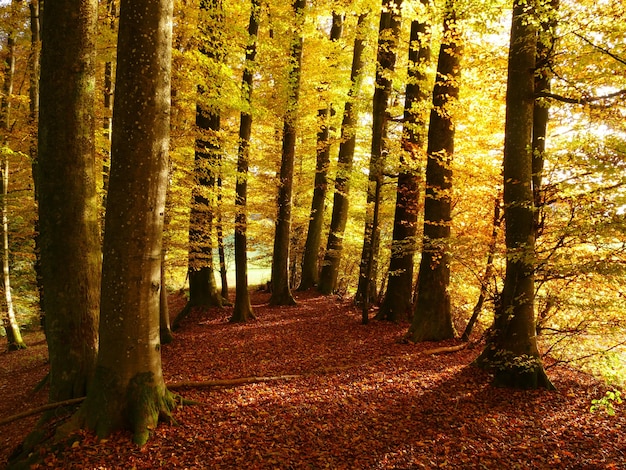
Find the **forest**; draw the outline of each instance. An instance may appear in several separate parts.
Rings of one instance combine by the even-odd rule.
[[[626,6],[619,0],[295,0],[286,3],[269,0],[3,0],[0,4],[0,94],[1,330],[6,348],[0,359],[1,463],[13,468],[152,468],[156,466],[199,468],[618,468],[626,463],[622,397],[626,379]],[[551,416],[548,441],[537,422]]]

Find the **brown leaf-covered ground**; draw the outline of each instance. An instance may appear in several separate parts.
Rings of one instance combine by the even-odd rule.
[[[141,448],[131,444],[127,433],[120,433],[100,442],[88,433],[81,433],[74,445],[64,451],[45,455],[41,468],[84,469],[204,469],[432,469],[437,468],[502,469],[626,469],[626,413],[623,404],[612,417],[603,412],[590,413],[591,400],[603,397],[606,388],[588,375],[559,365],[548,370],[559,391],[520,391],[492,388],[488,374],[469,365],[480,348],[439,355],[422,354],[434,344],[400,344],[408,325],[379,322],[360,325],[360,313],[348,303],[309,294],[299,294],[297,307],[269,307],[266,294],[255,293],[253,300],[257,320],[244,325],[227,323],[231,308],[195,311],[183,321],[174,343],[163,347],[163,366],[167,383],[260,376],[295,376],[284,379],[229,388],[181,389],[176,392],[201,404],[181,407],[173,413],[177,423],[159,425],[149,443]],[[46,350],[42,337],[29,335],[30,345],[27,351],[0,354],[0,419],[46,402],[46,389],[33,394],[34,386],[46,375]],[[0,427],[0,466],[4,466],[9,453],[35,424],[37,417],[29,417]],[[181,308],[180,299],[172,305],[173,312]]]

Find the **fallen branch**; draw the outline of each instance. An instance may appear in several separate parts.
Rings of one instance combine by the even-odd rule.
[[[206,381],[184,381],[172,383],[167,385],[168,389],[173,390],[183,388],[201,388],[224,387],[235,386],[245,384],[271,382],[271,381],[286,380],[301,377],[301,375],[282,375],[280,376],[275,376],[247,377],[231,379],[222,379]]]
[[[463,343],[455,346],[441,347],[423,351],[422,350],[421,354],[426,355],[432,355],[442,353],[449,353],[459,351],[467,347],[469,343],[465,342]]]
[[[86,397],[80,397],[78,398],[70,399],[58,402],[51,403],[29,410],[16,414],[0,420],[0,425],[4,425],[22,418],[37,414],[53,409],[63,406],[67,406],[77,404],[83,401]]]

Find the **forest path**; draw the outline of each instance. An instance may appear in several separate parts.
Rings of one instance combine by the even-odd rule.
[[[349,303],[305,293],[297,293],[297,307],[270,307],[266,293],[255,292],[252,300],[258,320],[244,324],[229,324],[230,308],[193,311],[176,333],[174,344],[163,346],[163,369],[167,383],[261,376],[298,375],[284,380],[248,384],[230,388],[182,388],[176,393],[202,404],[182,407],[173,413],[178,424],[161,424],[145,447],[136,448],[124,432],[100,442],[85,432],[70,450],[46,457],[47,468],[106,469],[128,468],[295,469],[517,468],[550,469],[626,469],[626,414],[622,408],[612,417],[603,412],[589,413],[591,400],[603,397],[606,388],[590,376],[560,365],[549,369],[549,374],[559,391],[520,391],[491,388],[488,374],[469,365],[480,349],[466,349],[446,355],[426,355],[421,353],[435,346],[431,343],[412,345],[399,342],[409,325],[374,321],[367,325],[360,325],[360,312]],[[0,353],[0,418],[45,402],[45,391],[32,395],[32,387],[46,374],[45,345],[38,344],[21,353]],[[0,468],[10,451],[37,421],[35,416],[0,427]],[[180,309],[185,300],[175,296],[171,300],[172,313]]]

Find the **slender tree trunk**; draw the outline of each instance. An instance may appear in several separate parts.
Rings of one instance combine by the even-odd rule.
[[[380,196],[387,151],[386,139],[388,120],[388,109],[392,88],[392,82],[391,75],[395,68],[397,44],[400,32],[401,22],[400,11],[402,0],[383,0],[379,28],[375,90],[373,98],[371,158],[370,156],[367,196],[367,205],[363,247],[361,256],[359,282],[354,302],[365,304],[364,309],[369,309],[369,299],[376,298],[377,259],[380,237],[380,227],[374,223],[375,214],[379,213],[379,207],[381,203]]]
[[[8,153],[3,152],[1,159],[0,178],[1,217],[2,249],[2,257],[1,261],[2,271],[2,286],[4,293],[4,300],[3,304],[7,310],[1,315],[6,334],[9,350],[16,350],[26,348],[16,317],[12,296],[10,278],[9,255],[8,209],[9,162]],[[7,53],[5,65],[3,88],[3,94],[0,112],[0,127],[3,134],[2,141],[4,146],[9,146],[9,141],[11,113],[11,96],[13,92],[13,84],[15,69],[15,33],[12,24],[7,37]],[[10,22],[14,22],[13,10],[17,2],[13,0],[11,6],[11,13]]]
[[[102,204],[103,215],[106,208],[106,197],[108,189],[108,183],[110,164],[110,150],[112,126],[113,94],[114,96],[113,67],[113,62],[109,60],[105,62],[104,73],[103,101],[104,111],[104,115],[102,123],[105,145],[103,150],[102,173],[102,187],[103,191]],[[117,14],[117,9],[116,0],[107,0],[107,18],[108,28],[114,31],[115,29]]]
[[[173,0],[122,0],[120,12],[116,80],[116,97],[114,105],[110,183],[105,224],[100,341],[97,369],[85,400],[71,424],[93,430],[102,438],[117,430],[130,429],[137,444],[144,444],[160,418],[168,418],[175,401],[164,385],[161,365],[160,314],[162,238],[168,167],[171,49]]]
[[[30,12],[31,46],[31,53],[29,63],[30,72],[29,83],[29,123],[33,128],[30,147],[29,151],[32,164],[32,175],[34,187],[34,197],[36,203],[39,199],[38,192],[39,185],[37,179],[37,168],[38,154],[36,130],[38,124],[39,108],[39,86],[41,39],[40,34],[41,30],[40,19],[40,4],[42,0],[30,0],[29,6]],[[38,218],[34,222],[34,229],[35,259],[34,266],[37,286],[37,290],[39,295],[40,323],[45,333],[45,313],[43,309],[43,287],[41,270],[40,247],[39,222]]]
[[[307,290],[316,286],[319,281],[319,268],[320,250],[325,212],[325,205],[328,186],[328,171],[330,160],[330,137],[329,120],[333,114],[332,103],[318,110],[318,125],[316,169],[312,202],[303,260],[301,282],[298,290]],[[343,29],[343,15],[333,12],[333,19],[330,34],[330,42],[339,42]],[[328,87],[326,82],[322,87]]]
[[[440,49],[433,96],[433,107],[430,114],[428,137],[426,176],[426,190],[424,208],[424,231],[422,253],[418,277],[418,292],[414,315],[408,335],[412,342],[425,341],[437,341],[454,337],[455,332],[452,320],[449,288],[450,276],[449,237],[450,239],[452,173],[451,166],[454,150],[454,140],[455,130],[452,111],[459,94],[460,64],[461,49],[454,0],[447,0],[445,13],[443,39]]]
[[[160,334],[160,340],[161,344],[170,344],[173,340],[173,335],[170,322],[169,306],[168,301],[168,294],[166,282],[166,263],[165,250],[162,248],[162,253],[160,277],[160,282],[161,286],[159,304]]]
[[[427,125],[425,112],[428,101],[427,82],[427,68],[431,59],[430,41],[431,37],[431,26],[428,20],[413,20],[411,26],[409,53],[409,62],[404,115],[404,130],[402,144],[404,150],[400,158],[400,168],[397,185],[396,204],[387,291],[378,314],[377,319],[393,321],[409,318],[412,301],[414,258],[416,247],[417,219],[419,208],[419,190],[420,166],[425,153],[426,131]],[[423,0],[423,4],[427,9],[429,1]]]
[[[519,0],[514,0],[509,54],[504,154],[504,209],[507,255],[505,279],[500,303],[496,309],[492,333],[483,351],[477,360],[477,364],[493,370],[495,385],[519,388],[554,388],[545,372],[539,353],[536,339],[534,305],[534,242],[534,210],[532,184],[532,139],[534,92],[534,78],[536,46],[535,3]]]
[[[215,186],[217,169],[221,150],[219,140],[220,124],[221,120],[219,110],[209,107],[207,103],[211,92],[204,85],[198,85],[198,103],[196,107],[196,125],[201,135],[196,141],[194,176],[195,180],[192,195],[189,228],[189,300],[187,308],[199,306],[205,307],[222,306],[222,297],[218,292],[214,273],[213,250],[213,224],[216,207],[215,200]],[[207,17],[200,20],[200,32],[207,38],[199,51],[208,58],[219,61],[219,50],[222,46],[218,30],[222,19],[221,0],[200,0],[200,11]]]
[[[494,267],[493,263],[496,251],[498,235],[502,219],[500,212],[501,200],[501,194],[499,193],[494,202],[494,211],[491,237],[488,249],[488,253],[486,265],[481,281],[479,296],[475,305],[471,316],[461,338],[464,341],[469,341],[474,326],[482,310],[483,305],[487,295],[489,283],[493,276]]]
[[[291,216],[296,140],[296,127],[297,121],[303,41],[299,25],[303,24],[306,4],[306,0],[294,0],[293,5],[296,21],[295,31],[292,40],[290,53],[289,88],[289,97],[283,123],[282,152],[281,165],[279,177],[278,206],[271,273],[272,293],[270,300],[270,305],[295,305],[295,300],[291,292],[289,270],[289,260],[291,229]]]
[[[343,247],[343,238],[348,218],[350,183],[356,143],[356,125],[358,117],[354,101],[360,87],[362,77],[361,72],[363,65],[363,53],[365,46],[363,35],[367,17],[367,13],[359,14],[356,36],[354,41],[353,56],[351,70],[351,85],[345,105],[341,128],[341,136],[334,193],[333,208],[327,244],[319,281],[318,289],[322,294],[329,295],[336,289],[339,269]]]
[[[220,293],[223,303],[230,305],[229,298],[229,290],[227,274],[227,268],[225,246],[223,234],[223,222],[222,211],[221,209],[223,196],[222,183],[222,177],[220,174],[217,179],[217,209],[216,232],[217,239],[221,286]],[[219,168],[222,169],[221,154],[220,156]]]
[[[248,287],[247,260],[247,186],[249,159],[249,150],[252,122],[251,109],[241,113],[238,155],[235,204],[236,208],[235,233],[234,237],[235,251],[236,291],[234,309],[230,321],[235,322],[244,322],[254,317]],[[259,26],[260,0],[251,0],[251,10],[248,29],[249,43],[246,49],[245,63],[242,80],[242,96],[244,102],[249,109],[251,104],[253,81],[253,72],[257,49],[257,37]]]
[[[93,374],[98,346],[98,326],[100,291],[101,258],[99,224],[99,204],[95,182],[95,120],[93,114],[95,95],[95,48],[97,9],[97,0],[59,0],[55,6],[43,9],[40,98],[38,176],[40,239],[42,280],[45,289],[44,306],[50,363],[49,400],[53,402],[84,396],[89,381]]]

